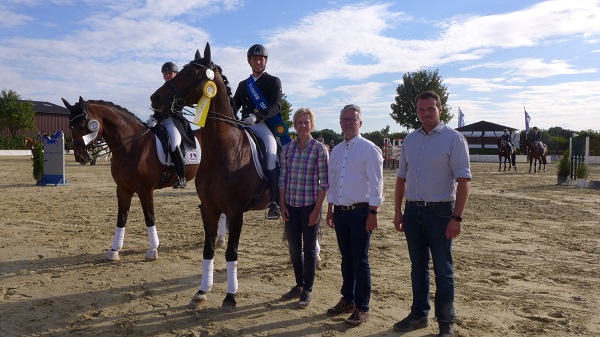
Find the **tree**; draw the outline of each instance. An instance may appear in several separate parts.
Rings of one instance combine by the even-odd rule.
[[[292,110],[292,106],[287,99],[287,97],[285,93],[284,93],[282,97],[282,103],[281,110],[282,120],[287,124],[289,128],[293,127],[293,122],[290,118],[290,114]]]
[[[31,101],[20,101],[20,95],[11,90],[7,91],[3,89],[0,95],[0,129],[7,128],[11,134],[12,137],[15,137],[18,131],[23,129],[26,130],[35,130],[36,127],[35,122],[35,113],[32,109],[33,105]]]
[[[398,95],[395,99],[395,103],[391,104],[392,111],[390,115],[393,119],[401,125],[415,130],[421,126],[417,116],[415,101],[415,97],[423,91],[434,91],[440,96],[442,108],[441,121],[447,124],[455,115],[449,113],[450,108],[445,105],[448,99],[447,87],[442,84],[442,79],[438,74],[438,70],[432,71],[430,70],[420,69],[416,72],[403,74],[403,83],[399,85],[396,90]]]

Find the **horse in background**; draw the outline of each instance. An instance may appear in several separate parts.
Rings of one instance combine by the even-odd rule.
[[[215,242],[218,234],[217,223],[221,213],[225,214],[229,223],[229,233],[225,255],[227,267],[227,294],[222,304],[222,310],[233,310],[236,306],[235,296],[238,290],[237,270],[238,248],[243,222],[243,213],[249,210],[265,210],[268,200],[267,181],[260,176],[254,163],[251,148],[251,141],[241,122],[233,115],[231,90],[221,68],[212,62],[210,47],[207,42],[202,58],[197,50],[195,58],[172,79],[164,84],[151,95],[152,108],[156,111],[165,113],[186,106],[193,106],[202,102],[208,105],[207,119],[200,136],[203,147],[202,159],[195,183],[198,196],[201,202],[200,207],[204,231],[204,242],[201,283],[189,306],[196,309],[207,302],[207,293],[212,289],[213,283]]]
[[[119,260],[119,252],[123,246],[125,229],[133,195],[137,194],[141,204],[148,233],[149,247],[145,255],[145,260],[157,260],[159,241],[155,223],[153,194],[154,190],[172,186],[177,174],[172,166],[163,166],[158,157],[155,136],[149,127],[133,114],[127,110],[110,102],[89,100],[85,101],[80,97],[79,102],[71,106],[63,97],[63,102],[70,112],[69,119],[69,124],[72,134],[74,154],[76,161],[83,165],[91,161],[94,152],[102,148],[97,146],[97,142],[102,136],[105,141],[104,146],[110,149],[112,155],[111,174],[117,186],[116,190],[118,206],[117,222],[112,247],[106,254],[105,258],[110,261]],[[194,178],[199,165],[186,165],[186,177],[188,181]],[[199,138],[199,130],[195,130],[195,137]]]
[[[526,139],[520,142],[520,148],[521,152],[526,153],[528,157],[530,165],[529,172],[530,174],[533,164],[534,173],[541,172],[542,170],[542,162],[543,164],[543,172],[546,173],[546,166],[547,162],[546,160],[546,156],[548,152],[547,147],[544,143],[543,147],[543,151],[540,151],[537,143],[531,141]]]
[[[499,158],[499,167],[498,171],[501,172],[502,162],[503,157],[504,159],[504,171],[506,171],[506,165],[508,160],[509,165],[508,170],[510,170],[512,166],[516,172],[516,151],[514,147],[508,142],[502,139],[498,139],[497,142]]]
[[[31,159],[35,158],[34,157],[34,154],[33,154],[35,146],[35,144],[40,141],[38,141],[30,137],[25,137],[24,140],[24,144],[31,152]]]

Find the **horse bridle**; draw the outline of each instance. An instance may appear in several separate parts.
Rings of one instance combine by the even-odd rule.
[[[92,143],[98,137],[100,126],[100,122],[95,119],[91,119],[84,104],[80,103],[81,114],[75,116],[69,120],[69,124],[72,128],[75,127],[78,122],[81,118],[85,118],[86,127],[89,133],[82,137],[82,141],[80,141],[73,139],[73,146],[81,146],[85,149],[89,156],[93,159],[100,157],[102,155],[96,155],[93,153],[99,153],[106,150],[106,154],[112,153],[135,141],[143,136],[151,130],[147,126],[144,131],[132,135],[109,143],[105,142],[96,144]],[[123,143],[112,150],[108,147],[119,142]],[[94,150],[99,149],[99,152]],[[123,141],[128,140],[127,143]],[[89,141],[85,140],[89,138]]]

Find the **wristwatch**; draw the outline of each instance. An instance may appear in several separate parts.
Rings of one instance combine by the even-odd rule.
[[[378,215],[378,211],[374,209],[369,209],[369,213],[372,214],[376,215],[377,213]]]
[[[463,220],[462,216],[452,215],[451,218],[459,222],[462,222]]]

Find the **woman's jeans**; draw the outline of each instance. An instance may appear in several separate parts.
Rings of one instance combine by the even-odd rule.
[[[317,237],[320,223],[310,227],[308,226],[309,216],[316,204],[302,207],[296,207],[286,206],[290,215],[290,221],[285,223],[290,256],[294,271],[297,286],[303,287],[303,290],[312,291],[315,276],[317,251],[316,246]],[[302,254],[302,248],[304,248],[304,254]]]
[[[435,315],[440,322],[454,323],[455,314],[454,307],[454,277],[452,265],[452,240],[446,238],[445,232],[454,208],[453,203],[421,207],[407,202],[403,219],[403,226],[412,267],[411,272],[413,299],[411,314],[416,317],[423,317],[429,315],[430,305],[430,286],[429,263],[430,252],[433,262],[436,289],[435,296]]]

